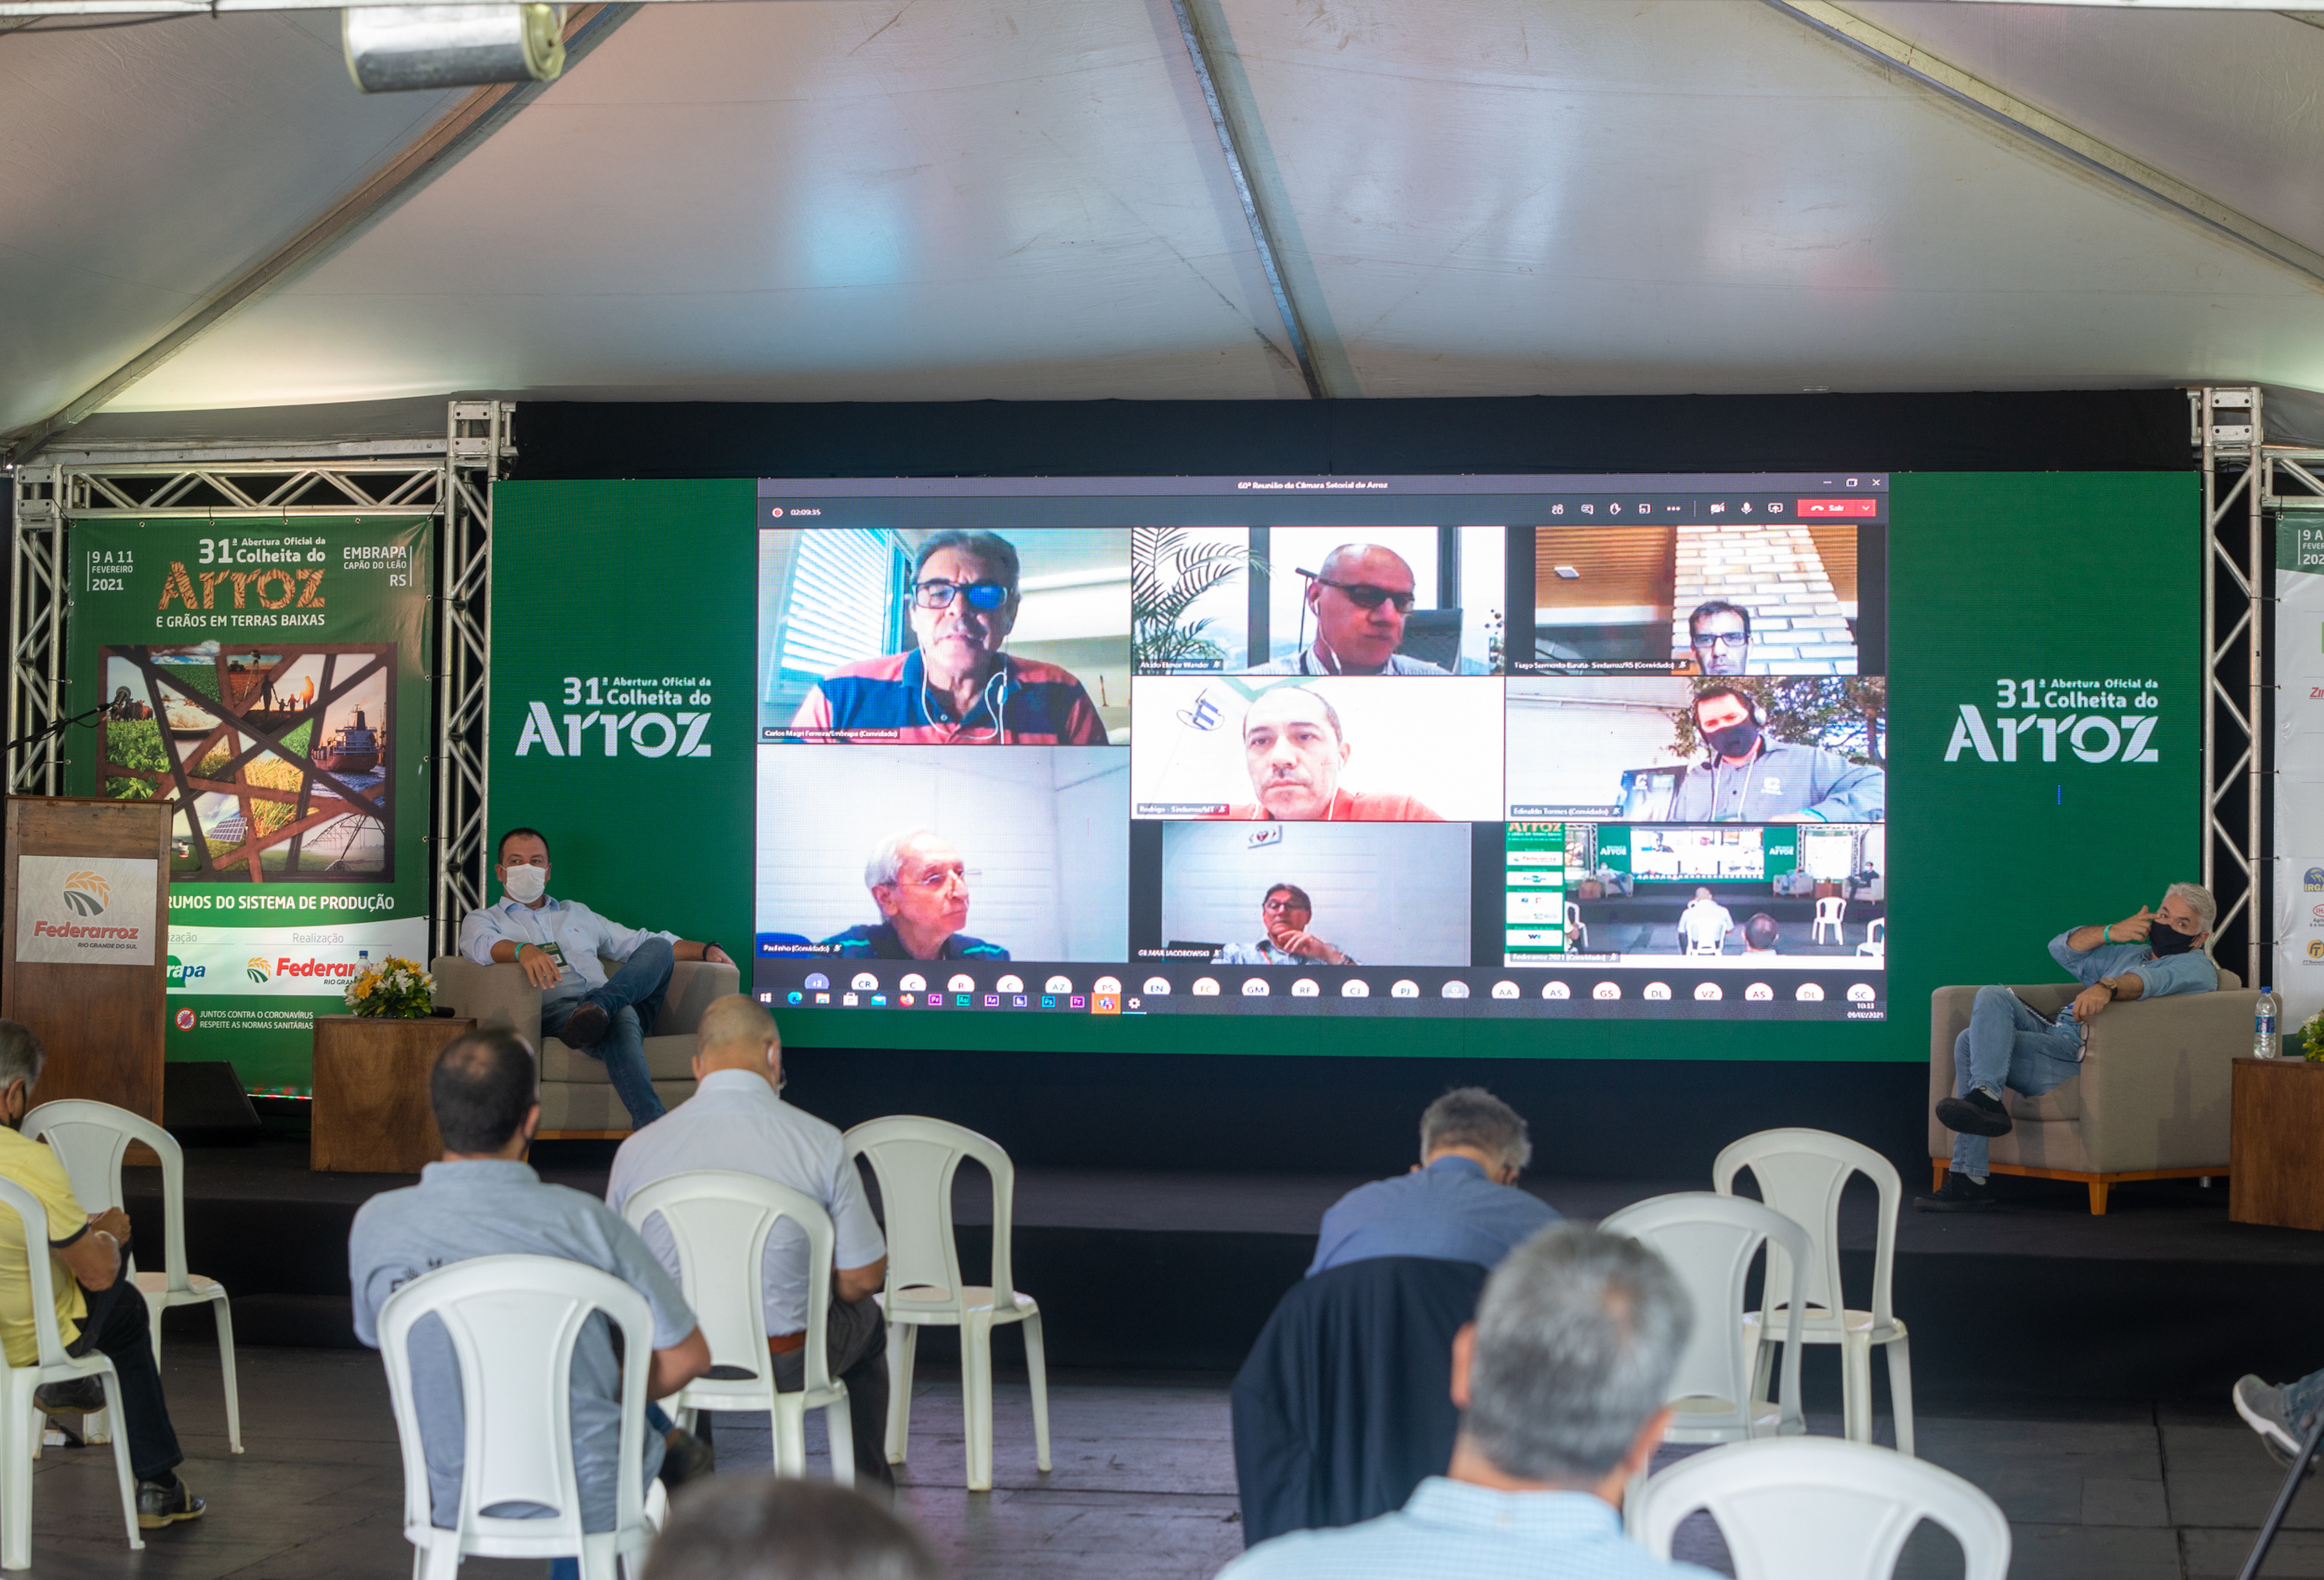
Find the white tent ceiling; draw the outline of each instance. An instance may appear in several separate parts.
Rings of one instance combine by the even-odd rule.
[[[1169,0],[759,0],[642,7],[509,122],[318,262],[284,279],[112,399],[112,414],[350,402],[473,390],[588,400],[1306,397]],[[1229,100],[1246,106],[1243,150],[1328,394],[1435,395],[2072,388],[2232,379],[2324,389],[2324,280],[1943,96],[1760,0],[1201,0]],[[335,12],[189,19],[108,32],[0,33],[0,433],[42,418],[89,389],[337,204],[455,107],[463,95],[363,98],[339,61]],[[1849,11],[2304,247],[2324,253],[2324,30],[2290,15],[1846,0]]]

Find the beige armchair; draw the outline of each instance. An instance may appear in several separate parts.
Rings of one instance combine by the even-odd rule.
[[[540,1033],[542,996],[515,964],[481,965],[457,955],[438,957],[431,968],[437,981],[436,1004],[477,1019],[480,1028],[512,1027],[539,1049],[542,1113],[540,1135],[543,1139],[614,1138],[628,1135],[633,1126],[601,1061],[553,1038],[543,1041]],[[650,1076],[664,1105],[673,1107],[693,1094],[691,1062],[695,1046],[693,1034],[704,1011],[714,1000],[739,991],[739,968],[732,963],[678,962],[657,1023],[642,1044]]]
[[[2122,1180],[2225,1176],[2228,1173],[2231,1060],[2250,1049],[2257,993],[2242,989],[2238,976],[2221,966],[2219,991],[2125,1003],[2110,1008],[2092,1025],[2087,1057],[2078,1076],[2037,1099],[2004,1090],[2014,1131],[1991,1140],[1991,1168],[1995,1173],[2082,1181],[2087,1185],[2093,1215],[2105,1214],[2109,1186]],[[1954,1136],[1934,1119],[1934,1104],[1955,1092],[1955,1040],[1968,1026],[1975,987],[1948,985],[1933,994],[1928,1133],[1936,1187],[1943,1188]],[[2081,989],[2076,983],[2042,983],[2010,989],[2038,1011],[2054,1015]]]

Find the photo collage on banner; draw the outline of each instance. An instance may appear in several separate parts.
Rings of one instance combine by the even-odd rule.
[[[761,483],[759,545],[757,989],[772,1002],[844,1007],[1286,1012],[1470,1014],[1712,1014],[1730,999],[1807,1020],[1885,1016],[1885,478],[1835,477],[1296,480],[1005,480]]]

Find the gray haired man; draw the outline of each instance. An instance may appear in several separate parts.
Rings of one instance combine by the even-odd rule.
[[[1452,1347],[1451,1397],[1463,1415],[1448,1471],[1422,1481],[1402,1509],[1351,1527],[1298,1532],[1261,1544],[1221,1571],[1219,1580],[1704,1580],[1709,1571],[1655,1559],[1623,1536],[1618,1510],[1627,1482],[1645,1468],[1670,1421],[1666,1397],[1692,1324],[1687,1297],[1661,1258],[1633,1241],[1568,1225],[1538,1232],[1512,1253],[1486,1284],[1475,1321],[1461,1329]]]
[[[2212,895],[2196,884],[2172,884],[2159,907],[2140,910],[2120,922],[2076,927],[2051,941],[2050,955],[2085,988],[2053,1020],[2045,1019],[2003,985],[1982,986],[1974,997],[1969,1027],[1955,1041],[1956,1094],[1936,1103],[1935,1119],[1957,1135],[1944,1188],[1915,1199],[1920,1210],[1946,1212],[1988,1210],[1996,1204],[1987,1186],[1990,1138],[2009,1133],[2014,1126],[2000,1096],[2003,1086],[2036,1098],[2079,1074],[2089,1026],[2114,1002],[2217,989],[2217,968],[2202,949],[2217,914]]]
[[[1380,1257],[1419,1257],[1474,1262],[1489,1270],[1532,1234],[1561,1220],[1553,1207],[1516,1187],[1516,1179],[1532,1154],[1526,1124],[1512,1108],[1480,1087],[1450,1089],[1425,1111],[1420,1125],[1420,1160],[1406,1175],[1368,1183],[1346,1194],[1325,1214],[1310,1277],[1346,1263]]]
[[[879,924],[858,925],[822,941],[835,946],[838,956],[922,960],[971,958],[1008,960],[1006,948],[963,934],[971,901],[964,861],[957,849],[931,830],[917,827],[891,835],[874,847],[866,861],[864,882],[884,918]]]

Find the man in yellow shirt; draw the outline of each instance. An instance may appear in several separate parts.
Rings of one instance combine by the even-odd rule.
[[[46,1053],[38,1038],[18,1021],[0,1019],[0,1176],[30,1192],[45,1208],[44,1250],[49,1258],[59,1335],[74,1356],[95,1350],[112,1360],[118,1377],[123,1420],[138,1485],[139,1524],[149,1530],[200,1517],[205,1507],[174,1473],[183,1457],[171,1425],[151,1339],[146,1303],[123,1268],[130,1221],[119,1207],[91,1215],[77,1202],[62,1162],[47,1145],[23,1139],[17,1128],[31,1107]],[[14,1213],[0,1209],[0,1347],[11,1367],[37,1361],[35,1321],[31,1304],[26,1227]],[[94,1377],[43,1386],[34,1396],[42,1409],[54,1414],[86,1414],[106,1407],[101,1384]]]

